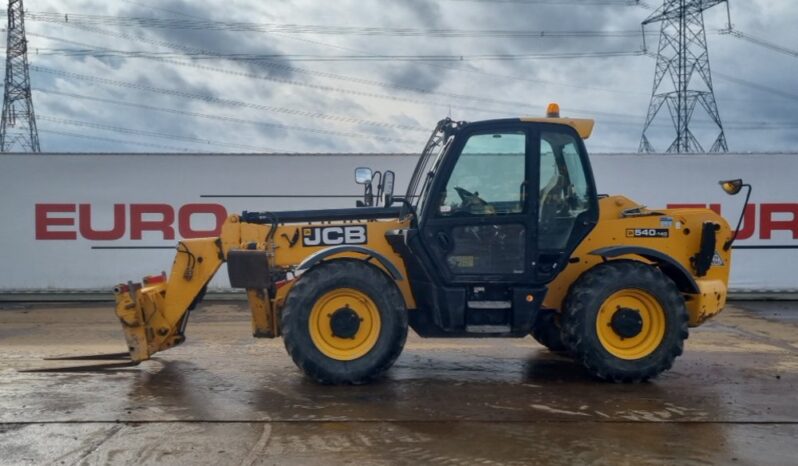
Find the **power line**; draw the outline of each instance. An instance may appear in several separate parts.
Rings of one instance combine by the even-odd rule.
[[[121,82],[108,80],[103,78],[103,83],[125,87],[132,87],[151,92],[166,93],[173,96],[172,90],[168,90],[153,88],[144,88],[144,86]],[[181,92],[179,96],[183,97],[208,101],[209,97],[204,95]],[[237,105],[252,106],[252,104],[226,100],[210,97],[211,101],[220,101],[226,104],[233,105]],[[636,116],[628,114],[618,114],[598,112],[598,114],[605,113],[607,115],[613,117],[619,117],[635,119]],[[57,70],[42,70],[38,67],[34,65],[33,67],[36,71],[40,71],[63,75],[66,72],[61,72]],[[414,131],[426,132],[426,129],[421,127],[402,128]],[[89,76],[81,76],[77,79],[92,81],[96,81],[96,78]],[[623,124],[606,120],[602,123],[614,125]],[[580,110],[580,112],[597,114],[594,110]],[[301,130],[313,132],[313,128],[296,128]]]
[[[518,107],[539,109],[543,108],[544,104],[521,104],[517,102],[434,91],[425,91],[429,95],[436,95],[444,97],[485,102],[514,107],[513,112],[483,107],[476,107],[444,102],[437,102],[426,99],[409,98],[391,94],[383,94],[310,83],[268,75],[264,75],[215,67],[159,57],[133,56],[127,58],[143,58],[176,65],[231,75],[256,79],[303,87],[324,92],[333,92],[364,97],[411,103],[428,107],[453,108],[460,110],[480,112],[506,116],[516,115]],[[35,34],[31,35],[61,42],[82,45],[90,45],[87,44],[50,36]],[[571,109],[575,112],[596,115],[600,114],[616,116],[619,114],[589,110]],[[310,75],[316,75],[313,71],[277,64],[273,64],[278,68],[299,70]],[[323,75],[345,80],[345,76],[323,73]],[[410,89],[402,86],[392,86],[401,90]]]
[[[262,61],[258,65],[288,72],[342,81],[352,84],[360,84],[374,87],[396,89],[402,91],[457,99],[491,103],[502,105],[508,105],[516,108],[520,105],[532,108],[534,104],[521,104],[517,102],[427,89],[353,76],[308,69],[290,65],[282,62]],[[595,86],[573,85],[524,77],[503,75],[475,69],[471,69],[448,65],[422,62],[421,64],[461,72],[514,81],[529,82],[578,89],[587,89],[629,95],[629,90],[603,88]],[[172,42],[135,37],[122,33],[116,33],[95,27],[81,26],[70,24],[62,24],[90,32],[170,48],[174,50],[179,50],[209,54],[217,54],[222,60],[222,55],[217,52],[190,47]],[[272,76],[207,66],[191,63],[160,59],[163,62],[237,76],[274,82],[279,81],[291,84],[299,82],[293,80],[289,83],[286,79]],[[93,45],[32,33],[28,35],[84,46]],[[401,97],[395,95],[383,96],[379,98],[388,98],[392,100],[401,100]],[[330,48],[330,44],[318,43]],[[343,47],[335,47],[347,50],[353,50]],[[448,102],[440,106],[450,106]],[[426,105],[432,103],[425,100]],[[472,108],[462,108],[467,111]]]
[[[458,94],[436,92],[429,92],[430,95],[439,95],[447,97],[489,102],[502,105],[512,106],[517,110],[509,111],[441,102],[368,92],[322,85],[265,75],[259,75],[247,72],[237,71],[169,59],[154,57],[140,57],[176,65],[217,72],[237,76],[241,76],[303,87],[325,92],[334,92],[365,97],[404,102],[430,107],[447,107],[461,110],[493,114],[505,116],[518,116],[517,108],[533,108],[538,111],[545,104],[521,104],[517,102],[466,96]],[[636,118],[630,115],[587,109],[571,108],[573,114],[584,114],[593,116],[602,115],[606,116]],[[87,45],[73,41],[42,35],[35,35],[47,39],[82,45]],[[307,70],[301,70],[310,74],[314,74]]]
[[[318,77],[377,87],[389,88],[428,95],[437,95],[443,97],[510,105],[516,108],[522,104],[489,98],[438,91],[403,85],[359,77],[306,69],[280,62],[260,61],[259,65],[281,70]],[[618,94],[629,95],[631,91],[624,89],[614,89],[597,86],[585,85],[574,85],[525,77],[504,75],[473,68],[466,68],[452,64],[424,62],[419,62],[421,65],[471,74],[510,81],[527,82],[582,90],[587,89]],[[110,31],[96,27],[79,25],[74,23],[61,23],[62,26],[67,26],[94,33],[165,47],[176,50],[220,55],[218,52],[187,46],[168,41],[156,40]],[[274,77],[224,69],[202,67],[212,71],[256,79],[273,80]],[[287,36],[288,38],[312,43],[320,46],[355,52],[359,51],[348,47],[338,46],[325,42],[301,39],[294,36]],[[158,7],[144,5],[136,2],[126,1],[126,2],[192,18],[200,18],[195,16]],[[50,38],[62,42],[88,46],[92,45],[56,38]],[[200,65],[168,61],[174,64],[197,67]],[[531,108],[532,104],[525,104]]]
[[[28,12],[29,20],[52,23],[69,23],[87,25],[110,25],[126,27],[180,29],[187,30],[269,33],[296,34],[367,36],[460,38],[469,37],[519,38],[607,37],[639,37],[641,30],[594,30],[562,31],[493,29],[473,30],[450,28],[402,28],[359,26],[340,26],[279,23],[230,22],[199,19],[154,18],[78,14],[47,12]]]
[[[720,30],[720,34],[726,34],[748,42],[794,58],[798,58],[798,50],[788,48],[778,44],[751,35],[738,30],[730,29]]]
[[[196,143],[200,144],[248,150],[259,152],[274,152],[285,153],[284,151],[244,144],[221,142],[208,139],[190,136],[180,136],[175,134],[133,129],[78,120],[46,116],[39,116],[40,120],[59,124],[111,131],[116,132],[133,135],[161,138]]]
[[[124,140],[95,136],[91,136],[80,133],[44,129],[39,128],[39,133],[46,133],[76,138],[94,140],[118,144],[133,145],[168,150],[174,152],[197,152],[185,148],[135,141]]]
[[[381,94],[310,83],[268,75],[264,75],[241,71],[235,71],[225,68],[221,68],[170,59],[155,57],[136,57],[144,58],[170,64],[232,75],[309,88],[319,91],[341,93],[363,97],[405,102],[430,107],[448,107],[462,110],[496,114],[507,116],[509,112],[501,110],[461,105],[453,105],[447,102],[437,102],[424,99],[409,98],[390,94]],[[445,97],[486,102],[514,107],[516,109],[520,107],[532,108],[533,104],[519,104],[518,102],[508,101],[432,91],[416,90],[420,92],[425,92],[429,95],[437,95]],[[294,70],[312,75],[320,74],[312,71],[271,62],[266,63],[280,69]],[[31,35],[61,42],[82,45],[91,45],[83,43],[55,37],[31,33]],[[345,80],[350,77],[328,73],[319,73],[325,77],[330,77]],[[537,104],[535,110],[543,109],[543,104]],[[590,110],[584,110],[584,113],[601,114]],[[371,85],[388,84],[372,81]],[[401,86],[393,86],[399,89],[412,89]],[[351,80],[358,80],[354,76]]]
[[[730,82],[746,87],[754,89],[777,96],[791,99],[798,100],[798,94],[789,93],[782,90],[757,83],[741,79],[734,76],[713,70],[713,77],[718,77]],[[651,58],[657,58],[657,54],[649,53],[646,55]]]
[[[130,107],[145,110],[214,120],[240,124],[247,124],[284,130],[344,137],[351,138],[359,138],[380,140],[388,142],[413,143],[418,141],[407,139],[387,137],[365,133],[346,132],[280,124],[220,115],[214,115],[149,105],[84,95],[59,91],[51,89],[37,89],[37,92],[97,102]]]
[[[388,123],[345,116],[265,105],[216,97],[204,94],[199,94],[173,89],[162,88],[131,82],[110,79],[59,70],[31,64],[30,68],[35,71],[89,82],[145,91],[182,98],[195,99],[217,104],[249,108],[256,110],[273,112],[308,118],[312,118],[373,127],[411,131],[428,132],[427,128],[416,126],[393,123]]]
[[[263,148],[239,144],[221,143],[200,138],[182,137],[169,134],[130,129],[81,121],[44,116],[39,118],[54,123],[113,131],[122,133],[171,139],[227,147],[264,150]],[[774,130],[797,127],[798,123],[781,122],[783,123],[757,124],[747,124],[743,123],[733,124],[736,129],[759,130]],[[89,98],[91,100],[106,101],[126,105],[130,104],[109,99]],[[161,148],[176,149],[169,146],[163,146],[145,143],[140,143],[139,145]],[[151,110],[172,112],[172,109],[167,109],[148,106],[142,106]],[[74,94],[62,93],[57,91],[53,94],[62,94],[66,96],[82,98],[87,97]],[[190,112],[175,111],[179,113],[195,116],[206,116],[201,114],[194,115]],[[612,125],[623,124],[605,121],[604,124]],[[109,142],[126,142],[122,141],[108,139]],[[227,119],[225,116],[213,119]],[[93,138],[87,135],[86,138]],[[233,120],[238,122],[238,118]]]
[[[176,61],[159,60],[170,63],[229,74],[269,80],[291,84],[306,85],[306,83],[298,82],[243,72],[233,71],[220,68],[216,68]],[[282,127],[310,132],[332,133],[348,137],[359,137],[388,140],[395,142],[410,142],[405,139],[388,138],[376,135],[357,134],[314,129],[312,128],[281,125]],[[511,105],[517,107],[536,107],[530,104],[521,104],[514,102],[468,96],[448,93],[430,92],[430,94],[458,98],[480,100],[506,105]],[[581,113],[593,116],[605,116],[615,118],[637,119],[636,115],[605,112],[589,109],[571,109],[577,114]],[[364,96],[404,101],[430,106],[436,105],[442,106],[447,104],[411,99],[405,99],[398,97],[352,91],[352,93]],[[349,92],[349,90],[311,85],[318,90]],[[484,111],[490,113],[495,112],[484,108],[453,106],[457,108],[467,110]],[[279,67],[285,67],[311,74],[315,72],[308,70],[275,63]],[[85,44],[47,36],[39,35],[40,37],[85,45]],[[242,123],[260,124],[262,123],[249,120],[241,120]],[[201,116],[191,112],[181,112],[190,116]],[[603,124],[619,124],[607,120],[603,120]],[[389,84],[371,81],[371,85]],[[206,115],[206,118],[226,119],[226,117],[218,118]],[[173,111],[170,109],[158,109],[155,111]],[[417,131],[426,131],[426,130],[416,126]],[[340,75],[330,75],[339,78],[346,78]],[[196,98],[203,98],[203,96],[192,96]],[[505,113],[496,111],[495,113]]]
[[[317,77],[382,88],[390,88],[410,92],[445,97],[507,105],[517,106],[517,102],[505,101],[496,99],[430,90],[416,87],[402,85],[359,77],[301,68],[280,62],[262,61],[259,65],[278,70]],[[205,65],[169,59],[152,57],[142,57],[167,63],[226,74],[240,77],[299,85],[313,85],[307,83],[266,75]],[[216,52],[195,48],[169,42],[129,36],[97,28],[83,27],[78,26],[79,29],[104,35],[170,48],[176,50],[214,55],[223,60],[223,55]],[[61,38],[32,33],[30,35],[60,42],[84,46],[94,47],[93,45]],[[364,96],[382,98],[393,100],[403,100],[404,98],[394,95],[388,95],[366,94],[361,91],[354,91],[347,88],[346,92],[357,92]],[[450,103],[441,103],[440,106],[448,106]],[[335,91],[341,88],[323,89]],[[431,104],[428,100],[423,102]]]
[[[227,74],[298,86],[326,92],[334,92],[365,97],[405,102],[430,107],[444,107],[455,108],[459,110],[471,111],[508,116],[517,116],[517,108],[528,108],[538,110],[545,104],[525,104],[513,101],[508,101],[435,91],[428,91],[400,86],[391,86],[401,90],[413,90],[431,95],[438,95],[443,97],[486,102],[514,107],[515,110],[511,112],[483,107],[476,107],[440,102],[396,96],[315,84],[267,75],[261,75],[248,72],[237,71],[158,57],[135,57],[139,58],[145,58],[171,64]],[[282,69],[294,70],[312,75],[320,74],[324,77],[345,80],[349,77],[327,73],[316,73],[312,71],[271,62],[266,63]],[[575,114],[579,114],[615,116],[636,118],[631,116],[595,110],[574,108],[570,110]],[[83,43],[44,35],[32,34],[36,36],[52,40],[81,45],[90,45]],[[370,85],[390,84],[370,80]]]
[[[727,81],[764,92],[795,100],[798,100],[798,94],[791,93],[778,89],[757,83],[738,78],[734,76],[715,71],[714,70],[713,74]]]
[[[565,6],[645,6],[645,3],[634,0],[437,0],[442,1],[469,3],[488,3],[492,4],[499,3],[527,5],[542,5]]]
[[[303,86],[323,91],[333,91],[340,92],[362,96],[409,102],[429,106],[435,105],[442,106],[447,105],[443,103],[438,104],[426,100],[410,99],[388,95],[384,95],[311,84],[274,77],[234,71],[226,69],[216,68],[177,61],[162,59],[158,59],[159,61],[206,70],[209,70],[234,75],[244,75],[261,79],[278,82]],[[371,136],[364,134],[346,133],[321,130],[316,130],[309,128],[282,126],[281,127],[287,129],[297,129],[308,132],[319,132],[323,134],[335,134],[344,135],[348,137],[359,137],[372,138],[396,142],[410,142],[405,139],[384,137],[375,135]],[[485,112],[492,112],[506,115],[508,112],[498,111],[492,111],[482,107],[461,107],[462,109]],[[87,45],[77,42],[43,35],[33,34],[35,36],[76,44]],[[509,105],[515,104],[512,102],[504,102]],[[200,96],[191,96],[197,98],[203,98]],[[176,111],[160,109],[162,111]],[[150,110],[155,108],[150,106]],[[200,116],[195,114],[192,116]]]
[[[450,55],[331,55],[228,53],[221,54],[183,53],[140,51],[85,49],[53,49],[39,48],[36,54],[44,56],[53,55],[104,58],[114,57],[135,58],[189,58],[198,60],[221,59],[233,61],[256,61],[282,59],[293,61],[328,62],[351,62],[374,61],[407,62],[425,61],[430,62],[499,61],[516,61],[529,60],[562,59],[605,58],[641,56],[645,53],[639,50],[625,51],[566,52],[558,53]]]
[[[260,61],[258,65],[325,78],[343,80],[347,82],[395,89],[432,95],[436,95],[453,98],[488,102],[518,106],[518,102],[508,102],[494,99],[435,91],[356,77],[304,69],[282,63]],[[471,74],[510,81],[525,82],[582,90],[586,89],[610,93],[629,95],[634,93],[627,89],[616,89],[597,86],[569,84],[518,76],[505,75],[473,68],[465,68],[451,64],[420,62],[422,65]],[[77,25],[73,23],[60,23],[69,26],[76,27],[90,32],[159,45],[176,50],[186,50],[207,53],[214,53],[206,50],[193,48],[180,44],[137,37],[132,37],[123,33],[116,33],[98,28]],[[161,7],[128,0],[121,0],[123,2],[169,13],[175,15],[203,20],[204,18]],[[351,48],[318,41],[303,39],[289,35],[288,38],[326,47],[355,52],[362,52]],[[518,2],[533,4],[584,4],[583,0],[565,1],[559,0],[531,0]],[[261,76],[248,73],[232,72],[228,70],[214,69],[214,71],[260,79]],[[650,9],[654,9],[645,2],[639,1],[617,2],[631,4]],[[759,90],[780,95],[784,94],[769,88]],[[497,3],[501,0],[484,0],[485,3]],[[602,113],[593,111],[583,111],[595,115]],[[712,32],[725,33],[725,29]],[[473,0],[448,0],[469,2]],[[653,53],[649,56],[657,57]]]
[[[37,92],[42,92],[46,94],[58,95],[66,97],[124,106],[146,110],[230,122],[238,124],[247,124],[313,133],[347,137],[384,140],[388,142],[411,143],[417,143],[417,140],[382,137],[374,135],[328,130],[263,122],[259,121],[226,116],[193,112],[116,100],[59,91],[51,89],[37,89]],[[738,129],[753,130],[762,128],[763,129],[789,128],[798,127],[798,122],[744,122],[732,122],[728,126]],[[638,123],[603,120],[601,125],[618,126],[629,126],[636,125]],[[633,114],[628,117],[634,118]],[[703,122],[696,122],[700,125]]]
[[[513,30],[500,29],[471,30],[448,28],[400,28],[310,25],[294,24],[225,22],[198,19],[190,20],[92,15],[46,12],[28,12],[28,20],[73,25],[84,25],[101,24],[165,28],[209,30],[222,30],[287,34],[346,35],[378,36],[463,38],[468,37],[519,38],[596,38],[637,37],[653,33],[637,30]],[[774,43],[737,30],[723,29],[714,33],[730,35],[793,57],[798,57],[798,51]],[[596,1],[588,4],[597,5],[623,5],[646,6],[645,3],[630,1],[613,2],[609,1]],[[569,4],[555,1],[527,2],[515,0],[508,0],[508,3],[552,4]],[[478,2],[481,0],[448,0],[451,1]],[[585,5],[585,1],[576,1],[572,4]],[[494,4],[501,0],[486,0]]]

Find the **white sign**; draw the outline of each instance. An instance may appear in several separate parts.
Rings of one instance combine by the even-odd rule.
[[[110,290],[113,285],[170,269],[177,239],[213,235],[228,213],[344,207],[353,207],[362,194],[362,186],[354,184],[354,168],[361,166],[396,171],[397,193],[408,183],[417,158],[411,155],[120,155],[29,154],[0,156],[0,218],[3,222],[0,231],[0,291]],[[732,289],[739,291],[775,291],[798,290],[798,188],[792,176],[798,172],[798,154],[772,154],[682,156],[597,155],[591,158],[600,193],[621,194],[651,207],[696,205],[713,208],[734,224],[740,215],[744,196],[730,197],[719,188],[717,180],[743,177],[755,187],[751,205],[747,211],[734,254]],[[222,269],[212,283],[212,288],[227,288],[227,273]]]

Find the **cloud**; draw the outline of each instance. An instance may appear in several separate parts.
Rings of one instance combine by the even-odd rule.
[[[439,28],[441,25],[441,20],[447,17],[439,3],[426,0],[406,0],[397,3],[404,9],[415,19],[414,23],[426,28]]]
[[[30,63],[70,72],[260,105],[261,109],[228,105],[33,72],[36,113],[184,137],[202,137],[230,145],[210,146],[179,139],[140,137],[91,128],[69,128],[42,121],[39,128],[124,140],[130,143],[102,142],[42,133],[42,147],[48,149],[125,151],[152,150],[134,143],[147,142],[197,150],[242,151],[234,146],[241,143],[287,151],[417,152],[428,135],[395,127],[431,127],[451,110],[453,118],[468,120],[542,114],[548,101],[558,101],[566,115],[595,117],[598,127],[588,146],[595,151],[636,151],[650,96],[655,61],[647,57],[631,57],[435,63],[388,61],[296,61],[296,55],[430,55],[517,54],[640,50],[640,36],[585,38],[396,37],[372,35],[279,34],[179,28],[144,28],[109,24],[94,25],[112,35],[62,25],[29,20],[30,49],[86,48],[41,37],[50,36],[117,50],[135,50],[171,54],[197,49],[230,53],[276,54],[272,63],[196,60],[190,67],[144,58],[99,58],[32,54]],[[126,17],[386,28],[549,31],[636,30],[650,11],[639,7],[586,5],[582,7],[443,0],[368,1],[342,0],[332,4],[315,0],[295,0],[290,2],[154,0],[44,0],[28,9],[79,14],[116,15]],[[798,142],[798,105],[783,93],[794,94],[795,59],[716,32],[725,25],[725,8],[719,7],[705,14],[716,95],[732,151],[792,150]],[[731,6],[736,29],[791,47],[798,4],[757,0]],[[41,90],[54,88],[81,95],[166,108],[185,113],[179,114],[108,103],[47,95]],[[673,135],[667,114],[663,114],[651,131],[658,148],[665,149]],[[694,125],[705,146],[711,145],[711,124],[699,114]],[[315,130],[355,133],[361,137],[318,134]],[[757,84],[753,86],[722,78],[722,74]],[[253,122],[291,126],[300,130],[260,125]],[[223,121],[207,115],[247,121]],[[426,93],[410,92],[401,88],[423,89]]]

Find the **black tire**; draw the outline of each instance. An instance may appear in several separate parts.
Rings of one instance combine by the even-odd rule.
[[[538,314],[537,320],[531,332],[532,337],[539,343],[551,351],[557,353],[563,353],[568,351],[568,347],[564,343],[559,322],[559,316],[557,312],[549,309],[541,309]]]
[[[403,349],[407,335],[408,321],[403,299],[398,289],[391,279],[378,268],[362,261],[341,259],[323,263],[311,269],[299,278],[288,295],[282,314],[281,326],[285,347],[295,363],[310,378],[321,383],[332,384],[358,384],[367,382],[377,377],[393,365]],[[317,300],[329,292],[340,288],[355,289],[368,296],[376,305],[380,320],[380,330],[375,344],[366,354],[354,360],[344,361],[332,358],[322,353],[315,345],[310,334],[309,321],[312,309]]]
[[[674,283],[656,267],[635,261],[611,261],[599,265],[583,274],[575,283],[569,292],[561,320],[564,341],[579,362],[583,364],[589,372],[598,378],[615,382],[634,383],[647,380],[671,368],[675,358],[682,354],[684,341],[688,336],[688,315],[683,298]],[[623,359],[609,352],[600,341],[596,323],[600,309],[608,298],[618,292],[626,290],[642,290],[656,300],[663,311],[665,328],[663,337],[651,353],[638,359]]]

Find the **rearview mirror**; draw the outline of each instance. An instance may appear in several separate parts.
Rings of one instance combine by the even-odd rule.
[[[366,185],[370,184],[372,180],[372,170],[367,167],[359,167],[355,169],[355,180],[357,184]]]

